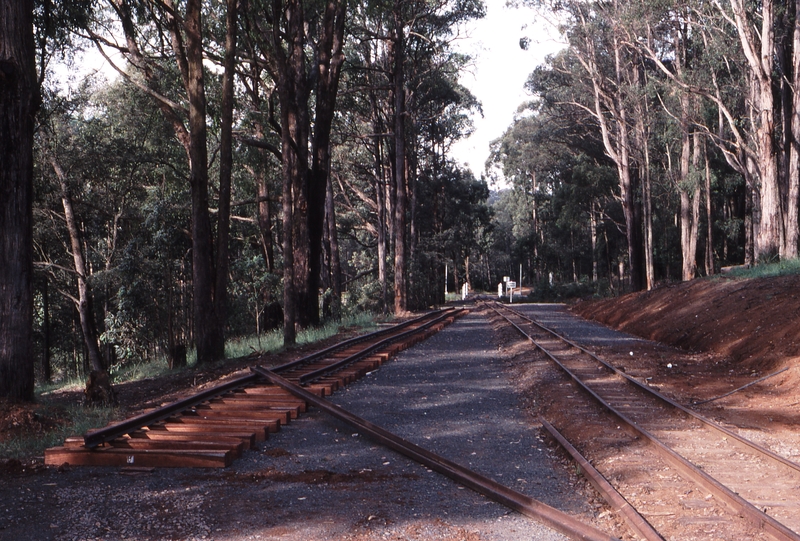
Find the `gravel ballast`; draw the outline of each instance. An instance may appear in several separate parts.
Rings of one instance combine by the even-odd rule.
[[[115,539],[320,540],[452,540],[477,541],[558,540],[566,538],[530,519],[513,512],[381,446],[314,409],[288,425],[254,451],[249,451],[226,470],[168,469],[142,472],[103,468],[79,468],[9,476],[0,491],[0,539],[31,540]],[[508,362],[498,349],[490,323],[478,312],[463,317],[428,340],[404,352],[358,382],[333,395],[332,400],[348,410],[419,445],[563,511],[583,518],[593,514],[581,491],[540,438],[539,426],[524,413],[509,377]]]

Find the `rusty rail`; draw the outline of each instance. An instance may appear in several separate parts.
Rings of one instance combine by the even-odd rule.
[[[623,518],[629,527],[647,541],[665,541],[662,537],[653,527],[602,475],[588,460],[579,453],[559,431],[544,419],[540,418],[543,426],[560,444],[580,466],[587,476],[592,485],[602,494],[605,499]]]
[[[438,323],[451,316],[448,311],[419,326],[399,334],[392,335],[370,346],[355,354],[327,366],[300,376],[300,384],[306,384],[326,375],[341,369],[369,355],[375,351],[390,344],[422,331]],[[424,318],[418,318],[415,323]]]
[[[307,391],[299,386],[263,367],[252,367],[253,372],[315,406],[332,416],[348,424],[360,432],[395,451],[404,455],[503,505],[524,515],[540,521],[574,539],[585,541],[619,541],[618,539],[581,522],[567,514],[505,486],[495,481],[414,444],[370,422],[359,417],[336,405]]]
[[[276,373],[280,373],[297,368],[303,365],[350,346],[355,345],[385,335],[390,334],[398,330],[415,324],[428,318],[437,313],[445,313],[452,312],[453,307],[429,312],[420,316],[390,327],[362,335],[343,341],[301,358],[273,368],[272,371]]]
[[[702,423],[709,428],[746,446],[761,454],[767,455],[772,459],[792,469],[800,471],[800,464],[790,460],[716,423],[712,420],[693,410],[686,407],[620,370],[594,353],[557,332],[528,317],[516,310],[504,306],[505,309],[582,352],[601,364],[614,373],[645,393],[657,398],[663,403],[678,410]],[[518,327],[516,328],[541,350],[549,354]],[[781,371],[771,375],[777,375]]]

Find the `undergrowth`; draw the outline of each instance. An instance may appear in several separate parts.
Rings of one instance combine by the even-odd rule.
[[[744,279],[748,279],[774,277],[800,274],[800,258],[768,263],[764,263],[751,267],[742,266],[733,268],[724,273],[724,278]]]
[[[91,429],[106,425],[116,417],[117,410],[111,407],[97,406],[84,406],[76,405],[65,408],[54,408],[45,401],[36,406],[35,411],[37,418],[42,420],[43,425],[40,430],[29,430],[20,435],[12,437],[4,441],[0,441],[0,458],[22,460],[34,457],[41,457],[47,448],[62,445],[66,437],[85,433]]]
[[[170,370],[166,357],[160,357],[147,361],[129,362],[123,365],[113,367],[110,371],[112,378],[112,385],[159,377],[181,370],[193,370],[196,366],[196,350],[190,349],[187,353],[187,366]],[[282,330],[277,329],[260,335],[235,338],[226,341],[225,350],[225,359],[234,359],[256,354],[266,354],[279,352],[284,349]],[[306,329],[299,332],[296,340],[298,345],[314,343],[336,335],[342,327],[366,329],[375,326],[375,318],[374,314],[361,312],[346,317],[340,320],[330,321],[319,327]],[[37,394],[41,397],[52,391],[79,390],[84,388],[85,382],[82,377],[53,383],[48,383],[37,387]]]

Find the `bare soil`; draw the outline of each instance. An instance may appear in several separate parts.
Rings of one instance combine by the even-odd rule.
[[[664,286],[651,291],[627,295],[619,298],[578,303],[572,311],[587,319],[592,319],[619,330],[689,351],[711,353],[725,358],[731,365],[741,369],[755,371],[768,371],[795,365],[800,355],[800,276],[739,280],[721,278],[696,280],[685,283]]]
[[[762,429],[779,440],[781,429],[794,435],[800,423],[800,316],[800,275],[746,280],[706,279],[661,287],[652,291],[630,294],[619,298],[580,302],[571,308],[573,313],[625,332],[677,348],[685,353],[682,360],[671,364],[666,351],[619,362],[652,372],[664,389],[689,405],[712,399],[764,378],[762,382],[698,407],[742,428]]]

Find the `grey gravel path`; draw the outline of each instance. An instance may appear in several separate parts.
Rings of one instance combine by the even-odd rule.
[[[267,540],[374,540],[555,541],[564,537],[378,445],[318,411],[311,411],[275,434],[256,451],[250,451],[225,470],[164,469],[130,476],[112,468],[74,468],[61,474],[54,470],[28,477],[15,477],[0,489],[0,540],[164,539]],[[590,512],[582,496],[570,485],[570,479],[544,445],[518,405],[505,364],[493,342],[490,324],[480,315],[468,315],[421,344],[402,353],[365,378],[333,396],[334,402],[420,445],[564,511],[587,516]]]
[[[641,338],[612,329],[595,322],[582,319],[568,312],[564,304],[515,304],[513,308],[567,337],[579,337],[582,345],[594,347],[612,346],[617,347],[633,346],[650,342]]]

